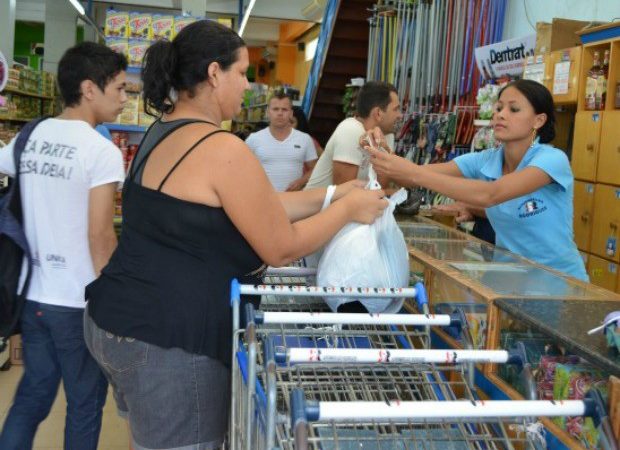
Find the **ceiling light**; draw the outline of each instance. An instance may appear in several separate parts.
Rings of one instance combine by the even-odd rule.
[[[250,2],[244,14],[241,24],[239,28],[238,33],[240,37],[242,36],[248,20],[255,3],[256,3],[256,0],[250,0]],[[73,1],[77,1],[75,0],[70,0]]]
[[[85,11],[83,7],[79,2],[78,0],[69,0],[69,1],[72,5],[78,12],[79,14],[83,16],[85,15]]]

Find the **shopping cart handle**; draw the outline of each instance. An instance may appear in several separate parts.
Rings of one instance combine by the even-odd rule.
[[[256,324],[256,312],[253,304],[249,303],[248,302],[245,306],[245,310],[246,314],[245,313],[246,324],[250,324],[251,323]]]
[[[588,392],[583,400],[585,404],[585,411],[584,416],[592,418],[595,427],[599,427],[600,423],[607,417],[607,412],[606,403],[600,391],[595,388],[591,388]]]
[[[519,341],[515,343],[515,344],[512,348],[508,349],[508,357],[507,364],[510,364],[518,366],[522,369],[527,363],[528,365],[528,360],[526,351],[524,343]]]
[[[318,421],[320,416],[319,402],[305,399],[304,391],[299,388],[294,388],[290,395],[291,415],[291,426],[294,430],[299,423],[305,423]]]
[[[466,324],[466,318],[463,312],[459,309],[455,309],[452,313],[449,314],[450,318],[450,327],[455,327],[459,333],[464,328]]]
[[[236,278],[231,281],[231,289],[230,300],[231,308],[236,303],[238,304],[240,301],[240,285],[237,279]]]
[[[418,307],[422,312],[422,307],[424,304],[428,304],[428,299],[426,290],[423,283],[421,282],[417,282],[414,286],[416,290],[416,299],[418,306]]]
[[[288,359],[287,354],[286,348],[283,346],[274,346],[274,358],[276,363],[279,364],[286,364]]]
[[[266,367],[272,364],[275,366],[275,354],[276,356],[274,340],[272,336],[268,336],[266,339],[263,350],[264,358],[264,363]]]

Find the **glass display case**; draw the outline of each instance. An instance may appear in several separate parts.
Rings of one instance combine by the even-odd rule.
[[[578,300],[620,300],[620,296],[604,289],[560,274],[505,250],[499,248],[454,229],[449,228],[424,218],[416,218],[412,222],[399,223],[409,247],[411,273],[423,279],[428,293],[431,313],[450,313],[457,312],[462,315],[466,324],[465,328],[438,330],[437,335],[451,347],[489,348],[488,338],[491,334],[496,339],[498,320],[498,312],[493,306],[494,299],[505,297],[573,299]]]
[[[596,388],[607,398],[610,391],[610,375],[620,376],[620,356],[616,347],[610,345],[603,334],[588,334],[588,330],[597,327],[608,313],[620,310],[620,303],[613,301],[591,300],[586,302],[579,300],[537,299],[497,299],[494,304],[498,309],[498,333],[489,344],[493,348],[509,349],[519,342],[525,346],[530,372],[533,376],[526,380],[515,371],[504,366],[493,367],[487,375],[490,380],[513,399],[568,400],[578,400],[583,398],[589,389]],[[572,448],[605,448],[602,441],[606,430],[609,435],[614,433],[600,427],[589,419],[577,418],[543,420],[544,424],[563,444]],[[608,425],[611,429],[620,419],[610,408],[610,420]]]

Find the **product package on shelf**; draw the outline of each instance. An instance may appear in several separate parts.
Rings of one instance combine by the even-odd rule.
[[[173,38],[174,28],[174,16],[168,15],[154,14],[152,20],[152,38],[157,40],[158,39],[165,39],[170,40]]]
[[[174,29],[173,38],[177,36],[183,28],[184,28],[188,25],[196,21],[197,19],[196,17],[188,16],[182,15],[184,16],[175,16],[174,21]]]
[[[139,103],[140,95],[135,93],[127,93],[127,101],[119,118],[120,123],[126,125],[138,125]]]
[[[141,67],[144,56],[146,52],[150,45],[150,41],[143,39],[129,39],[128,44],[128,65],[131,67]]]
[[[122,54],[128,57],[128,38],[110,37],[106,37],[106,45],[114,51],[118,53]]]
[[[152,116],[146,113],[144,109],[144,102],[142,96],[139,97],[138,112],[138,125],[145,127],[147,127],[151,125],[156,119]]]
[[[125,38],[129,37],[129,12],[117,11],[111,9],[106,12],[105,26],[104,33],[106,37],[118,37]]]
[[[152,15],[149,13],[144,13],[132,12],[129,16],[129,38],[140,38],[149,40],[152,39]]]

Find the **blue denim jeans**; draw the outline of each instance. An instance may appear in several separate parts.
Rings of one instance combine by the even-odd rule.
[[[60,381],[62,378],[67,400],[67,409],[64,439],[64,449],[69,450],[96,450],[101,428],[102,410],[107,394],[107,381],[86,347],[83,330],[83,309],[55,306],[27,300],[21,320],[24,366],[24,373],[0,435],[0,450],[26,450],[32,448],[34,436],[39,425],[47,416],[56,397]]]

